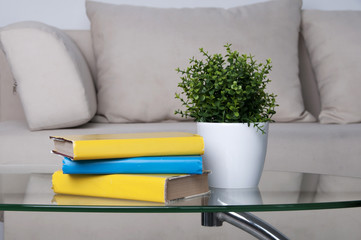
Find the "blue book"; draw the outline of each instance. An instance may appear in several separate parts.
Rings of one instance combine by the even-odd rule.
[[[113,159],[91,160],[82,160],[74,161],[64,156],[63,163],[63,167],[62,169],[64,174],[121,174],[125,173],[154,174],[154,173],[165,174],[202,174],[203,170],[203,164],[202,157],[197,155],[195,156],[171,156],[149,157],[141,157],[129,158]]]

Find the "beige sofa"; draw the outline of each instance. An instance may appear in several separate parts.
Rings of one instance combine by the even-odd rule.
[[[320,11],[301,12],[298,5],[299,16],[308,17],[300,22],[302,29],[307,29],[308,33],[300,32],[297,36],[294,50],[299,60],[296,71],[300,78],[299,90],[302,95],[304,107],[298,117],[287,119],[287,111],[280,109],[281,116],[275,116],[276,122],[270,124],[265,170],[334,174],[345,176],[361,177],[361,147],[361,115],[356,106],[347,110],[349,114],[333,117],[340,120],[339,123],[325,124],[332,121],[324,115],[334,116],[341,105],[327,106],[325,91],[328,85],[324,82],[320,83],[319,78],[325,81],[324,73],[316,47],[318,43],[309,42],[312,36],[317,35],[313,23],[325,24],[331,17]],[[24,108],[31,109],[18,98],[25,92],[13,93],[14,79],[11,66],[2,51],[0,57],[0,172],[44,172],[51,173],[62,166],[59,157],[50,153],[51,147],[49,135],[163,131],[179,131],[196,132],[195,122],[166,118],[156,121],[120,121],[104,119],[104,113],[100,112],[99,105],[104,103],[99,97],[100,92],[98,88],[98,112],[91,121],[77,126],[38,130],[30,130],[29,116],[24,113]],[[142,215],[120,214],[70,214],[61,214],[25,213],[7,212],[5,216],[5,239],[19,239],[30,236],[34,239],[49,239],[49,234],[53,234],[52,239],[62,239],[64,228],[70,229],[67,234],[73,239],[86,238],[95,239],[101,235],[98,231],[106,228],[108,240],[123,234],[121,239],[182,238],[187,237],[217,239],[230,239],[242,233],[226,225],[221,229],[205,229],[200,227],[200,216],[196,214],[163,215],[155,214]],[[304,235],[311,239],[339,239],[347,233],[348,239],[356,239],[361,233],[359,228],[352,225],[340,227],[336,234],[332,229],[340,223],[329,221],[328,227],[331,232],[318,233],[317,229],[323,226],[323,222],[337,216],[340,220],[357,215],[359,211],[343,210],[336,210],[331,213],[327,211],[314,211],[283,213],[259,213],[262,217],[281,229],[293,239],[304,239]],[[107,52],[94,46],[94,40],[98,35],[94,34],[96,24],[92,22],[92,30],[79,30],[65,31],[74,41],[85,58],[95,83],[95,88],[99,87],[99,70],[104,71],[100,58]],[[277,94],[281,96],[281,102],[287,104],[287,89],[279,87]],[[338,52],[336,48],[329,48],[328,58],[324,59],[328,64]],[[239,11],[262,11],[262,5],[256,5],[255,9],[243,8]],[[165,102],[157,108],[168,108],[173,102],[170,98],[169,102]],[[344,83],[354,87],[360,91],[360,83],[354,83]],[[278,69],[273,78],[287,73]],[[139,65],[137,71],[150,70],[145,66]],[[342,75],[342,69],[337,69],[338,76],[349,77],[349,75]],[[41,95],[47,88],[40,88],[35,90]],[[83,221],[76,226],[82,230],[76,230],[71,224]],[[293,1],[279,0],[280,4],[289,4]],[[132,230],[134,223],[143,230]],[[279,65],[276,61],[275,66],[286,68],[291,65]],[[160,92],[152,92],[150,96],[164,94]],[[355,14],[355,18],[360,20],[360,13]],[[329,73],[336,69],[330,66]],[[23,231],[16,231],[19,225]],[[281,55],[280,59],[285,59],[285,55]],[[17,79],[18,86],[22,80]],[[294,220],[291,225],[289,217]],[[326,35],[319,38],[330,38]],[[51,106],[56,109],[58,105]],[[91,15],[90,9],[87,15]],[[273,46],[267,46],[268,50]],[[330,109],[336,111],[330,113]],[[346,116],[352,116],[349,120]],[[256,48],[256,52],[261,50]],[[41,226],[42,231],[38,231]]]

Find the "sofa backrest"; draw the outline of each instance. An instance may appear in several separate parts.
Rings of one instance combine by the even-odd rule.
[[[3,52],[0,51],[0,121],[17,120],[25,120],[25,117],[18,94],[13,93],[14,80]],[[299,48],[300,77],[302,88],[302,92],[306,109],[317,118],[320,111],[320,100],[317,85],[309,58],[308,53],[303,40],[302,35],[300,35]],[[94,78],[96,77],[96,63],[92,48],[91,36],[89,30],[70,30],[65,32],[73,39],[80,49],[86,59]]]

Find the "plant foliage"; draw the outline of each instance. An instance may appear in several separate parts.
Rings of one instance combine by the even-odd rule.
[[[272,122],[271,118],[275,113],[275,107],[278,106],[275,101],[276,95],[272,94],[266,92],[266,86],[271,81],[267,76],[271,70],[271,60],[267,59],[265,64],[257,62],[252,55],[240,54],[239,52],[231,50],[231,43],[224,46],[226,49],[226,55],[218,54],[211,55],[202,48],[198,49],[205,59],[198,60],[193,57],[189,61],[190,66],[185,70],[177,68],[176,71],[181,74],[181,82],[177,85],[182,89],[181,93],[176,93],[175,98],[180,100],[186,108],[186,111],[178,110],[174,114],[180,114],[184,117],[192,117],[198,122],[217,122],[234,123],[238,122],[243,123],[252,123],[263,132],[257,124],[261,122]]]

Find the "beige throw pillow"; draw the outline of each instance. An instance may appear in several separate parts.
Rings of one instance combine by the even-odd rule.
[[[21,22],[4,27],[0,31],[0,41],[8,61],[17,85],[17,89],[22,103],[28,124],[31,130],[51,129],[55,128],[72,127],[80,125],[87,122],[95,115],[96,109],[96,95],[93,80],[86,62],[80,51],[74,42],[64,33],[58,29],[42,23],[36,22]]]
[[[272,59],[274,67],[271,76],[272,82],[268,90],[278,95],[277,101],[279,105],[274,120],[283,122],[298,121],[313,121],[314,119],[304,108],[298,74],[298,52],[297,48],[300,20],[301,1],[295,0],[279,0],[227,9],[215,8],[193,8],[171,9],[106,4],[89,1],[86,4],[87,14],[91,22],[91,28],[94,50],[97,63],[98,77],[96,82],[98,105],[96,121],[105,122],[147,122],[171,120],[182,120],[179,116],[174,115],[175,110],[182,107],[180,101],[174,99],[174,93],[181,91],[176,87],[181,77],[175,72],[176,67],[187,68],[190,57],[199,55],[199,48],[203,48],[211,53],[225,53],[224,45],[230,42],[234,50],[255,55],[257,60],[263,62],[268,58]]]
[[[319,118],[321,123],[350,123],[361,122],[361,23],[361,11],[335,11],[303,10],[302,29],[305,41],[316,77],[319,89],[321,100],[321,111]]]

